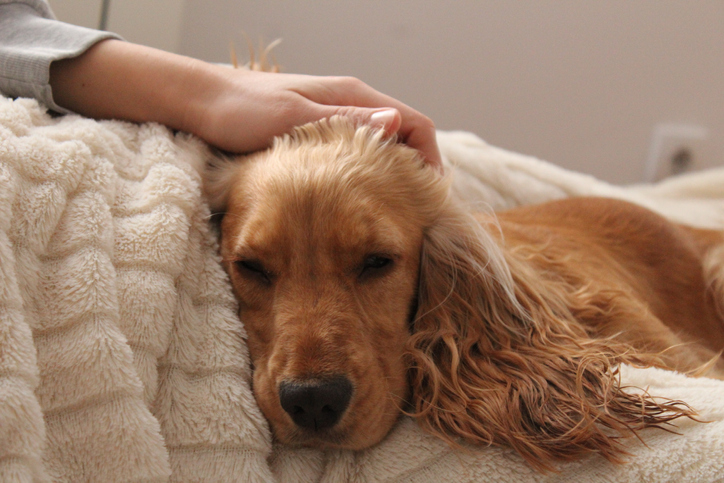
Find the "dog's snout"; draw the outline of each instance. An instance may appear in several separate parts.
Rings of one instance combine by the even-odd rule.
[[[353,392],[353,387],[351,383],[346,377],[340,376],[320,380],[316,379],[311,381],[284,381],[279,384],[279,397],[282,408],[290,415],[295,424],[305,429],[320,430],[331,428],[338,422],[348,406]]]

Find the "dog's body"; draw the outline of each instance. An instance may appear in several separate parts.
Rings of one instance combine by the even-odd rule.
[[[608,311],[593,317],[578,313],[576,319],[586,324],[597,337],[621,337],[640,351],[661,352],[667,366],[683,372],[693,371],[713,358],[724,348],[724,326],[710,282],[706,280],[704,268],[707,253],[724,242],[722,233],[675,225],[650,211],[622,201],[602,198],[574,198],[511,210],[497,215],[506,246],[528,254],[530,262],[539,272],[549,272],[555,267],[551,279],[574,279],[583,284],[596,282],[590,287],[600,293],[607,291],[624,295],[632,310],[641,309],[637,318],[628,312],[622,318]]]
[[[715,358],[724,347],[721,234],[674,225],[649,211],[621,201],[601,199],[566,200],[474,218],[450,197],[447,184],[410,149],[384,140],[382,134],[336,119],[303,127],[276,143],[271,149],[228,164],[211,176],[206,188],[213,205],[223,211],[221,251],[239,302],[254,367],[254,393],[277,438],[282,442],[323,447],[362,449],[382,440],[404,409],[414,415],[426,429],[454,443],[459,438],[477,444],[508,443],[539,468],[550,468],[552,459],[566,459],[588,452],[598,452],[615,461],[620,449],[617,436],[691,414],[686,406],[629,393],[618,385],[617,364],[658,365],[690,373],[709,363],[711,376],[724,378],[724,364]]]

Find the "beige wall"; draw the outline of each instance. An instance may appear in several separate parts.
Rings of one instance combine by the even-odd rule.
[[[696,133],[706,132],[705,138],[691,140],[695,163],[702,167],[724,164],[724,1],[622,0],[591,2],[580,0],[460,0],[453,2],[426,0],[167,0],[169,7],[140,10],[152,2],[113,0],[112,10],[125,3],[124,25],[114,28],[126,38],[212,61],[229,62],[228,45],[233,40],[242,53],[246,44],[242,32],[254,39],[284,39],[275,54],[286,72],[353,75],[429,114],[441,129],[462,129],[472,131],[494,144],[533,155],[616,183],[642,182],[656,126],[665,123],[694,125]]]
[[[89,28],[98,28],[101,15],[102,5],[102,0],[47,0],[53,10],[57,18],[63,21]]]
[[[127,40],[165,50],[177,52],[182,36],[181,30],[185,4],[185,0],[109,0],[108,5],[106,30],[116,32]],[[100,23],[103,0],[48,0],[51,7],[59,20],[90,28],[100,28]]]

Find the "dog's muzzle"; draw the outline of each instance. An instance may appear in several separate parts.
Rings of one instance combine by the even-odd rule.
[[[349,379],[343,376],[335,376],[322,379],[282,381],[279,386],[279,397],[282,408],[288,413],[296,425],[307,430],[320,431],[331,428],[339,421],[346,410],[352,397],[353,387]]]

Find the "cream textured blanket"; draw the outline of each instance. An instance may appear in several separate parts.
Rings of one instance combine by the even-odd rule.
[[[509,449],[493,448],[452,451],[447,445],[421,432],[411,420],[403,419],[383,443],[365,452],[323,452],[272,446],[269,430],[252,397],[247,353],[228,282],[218,263],[215,240],[207,225],[208,211],[201,198],[196,167],[208,155],[203,145],[183,136],[175,136],[162,126],[93,121],[74,116],[52,119],[33,101],[0,99],[0,482],[50,481],[310,481],[336,482],[411,481],[721,481],[724,473],[724,383],[706,379],[697,380],[658,370],[626,370],[625,381],[658,395],[686,399],[711,423],[680,422],[677,435],[654,430],[644,433],[645,446],[632,440],[630,464],[614,466],[595,456],[561,467],[560,474],[538,475]],[[621,197],[642,203],[673,218],[701,226],[724,226],[724,169],[654,187],[617,188],[534,159],[493,148],[468,133],[440,133],[443,154],[457,167],[456,190],[467,200],[497,209],[566,196],[589,194]]]

